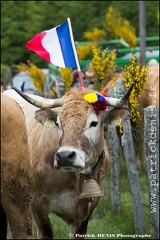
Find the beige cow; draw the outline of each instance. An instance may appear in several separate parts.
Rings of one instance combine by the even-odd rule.
[[[3,218],[1,220],[1,226],[3,223],[3,228],[1,228],[1,239],[6,239],[6,225],[8,221],[10,231],[9,238],[14,239],[32,239],[32,223],[30,207],[30,201],[31,195],[33,191],[32,187],[33,185],[31,178],[29,151],[28,146],[28,140],[27,136],[26,127],[24,115],[18,104],[11,98],[2,93],[1,94],[1,159],[1,209]]]
[[[155,64],[150,66],[150,70],[148,74],[148,78],[145,84],[144,90],[142,92],[140,96],[138,102],[139,100],[141,114],[143,115],[143,109],[147,107],[148,106],[153,105],[159,108],[159,64]]]
[[[54,235],[53,229],[48,214],[52,211],[69,224],[72,224],[73,238],[84,238],[87,231],[87,227],[89,219],[97,204],[102,193],[103,182],[107,173],[109,162],[108,150],[104,138],[104,123],[111,121],[108,111],[101,111],[98,113],[94,110],[93,105],[84,100],[84,96],[88,93],[94,92],[94,90],[83,88],[78,88],[74,87],[67,94],[60,99],[46,99],[36,96],[32,96],[26,95],[17,90],[26,100],[19,96],[17,93],[13,95],[13,90],[5,93],[12,96],[19,104],[23,110],[26,120],[31,161],[33,177],[32,179],[35,184],[35,189],[33,193],[32,210],[33,216],[37,226],[38,232],[38,238],[43,239],[52,239]],[[116,106],[121,108],[127,99],[118,99],[107,98],[108,105]]]

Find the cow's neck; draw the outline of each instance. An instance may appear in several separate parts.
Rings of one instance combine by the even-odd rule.
[[[98,160],[95,165],[91,168],[92,170],[93,171],[89,174],[83,174],[86,179],[89,178],[95,177],[93,176],[96,175],[99,171],[100,167],[103,162],[105,155],[104,149],[98,158]]]
[[[103,162],[105,155],[104,149],[98,159],[97,163],[92,167],[92,171],[91,173],[86,175],[81,173],[80,176],[80,189],[81,193],[79,197],[79,199],[87,198],[89,199],[93,199],[91,198],[96,197],[102,196],[104,195],[99,186],[99,180],[101,172],[100,169],[101,165]]]

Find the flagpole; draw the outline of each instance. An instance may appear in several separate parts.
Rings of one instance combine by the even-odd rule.
[[[82,74],[79,63],[77,54],[74,41],[73,36],[73,34],[71,24],[70,18],[67,18],[68,23],[69,27],[69,29],[71,40],[72,45],[75,58],[78,71],[78,74],[80,82],[80,86],[83,87],[84,87]]]

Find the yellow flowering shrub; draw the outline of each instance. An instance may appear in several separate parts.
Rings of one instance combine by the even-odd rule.
[[[94,87],[96,90],[101,91],[106,84],[107,82],[107,77],[111,78],[113,76],[115,69],[116,66],[115,65],[116,53],[114,49],[111,53],[107,54],[107,50],[105,50],[101,51],[101,50],[99,47],[95,46],[92,47],[93,56],[92,61],[91,59],[90,65],[94,70],[96,77],[94,83]]]
[[[61,76],[61,78],[65,85],[65,90],[64,91],[65,93],[69,90],[72,83],[72,68],[60,68]]]
[[[135,127],[139,127],[139,125],[141,118],[139,110],[139,106],[138,99],[141,93],[144,88],[145,82],[147,81],[147,77],[150,67],[148,66],[141,66],[139,60],[137,60],[135,55],[132,52],[132,54],[129,65],[124,67],[122,71],[123,73],[124,78],[123,79],[125,83],[126,89],[128,89],[132,82],[135,82],[135,85],[130,95],[129,102],[130,112],[131,116],[131,121]]]
[[[39,90],[43,95],[44,91],[44,82],[46,77],[45,76],[45,75],[42,70],[35,65],[29,61],[28,60],[26,65],[25,63],[20,63],[20,64],[16,66],[17,71],[19,72],[24,71],[28,72],[29,77],[30,77],[34,84],[35,88],[35,89]]]
[[[108,12],[106,14],[106,23],[104,24],[105,32],[106,30],[106,35],[108,39],[122,39],[126,41],[129,45],[131,48],[136,46],[137,44],[137,38],[135,33],[135,29],[134,27],[130,25],[129,21],[124,19],[121,17],[119,12],[111,6],[108,8]]]
[[[80,60],[84,60],[88,58],[86,57],[90,54],[91,50],[91,45],[80,45],[76,47],[76,49],[79,61]]]
[[[131,48],[135,47],[137,44],[137,37],[135,33],[136,32],[134,27],[129,24],[131,23],[127,20],[122,18],[119,12],[111,6],[108,9],[108,11],[105,16],[106,21],[104,22],[103,27],[104,29],[93,28],[93,30],[84,32],[84,38],[95,42],[102,40],[121,39],[125,40]]]
[[[105,39],[105,35],[106,35],[105,31],[97,28],[92,28],[94,29],[90,32],[88,31],[84,32],[84,37],[88,40],[95,41],[104,40]]]

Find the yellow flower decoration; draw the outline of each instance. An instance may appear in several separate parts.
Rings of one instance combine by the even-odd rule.
[[[84,100],[85,100],[90,103],[93,103],[97,101],[98,99],[97,95],[95,94],[97,93],[90,93],[85,95],[84,96]]]

